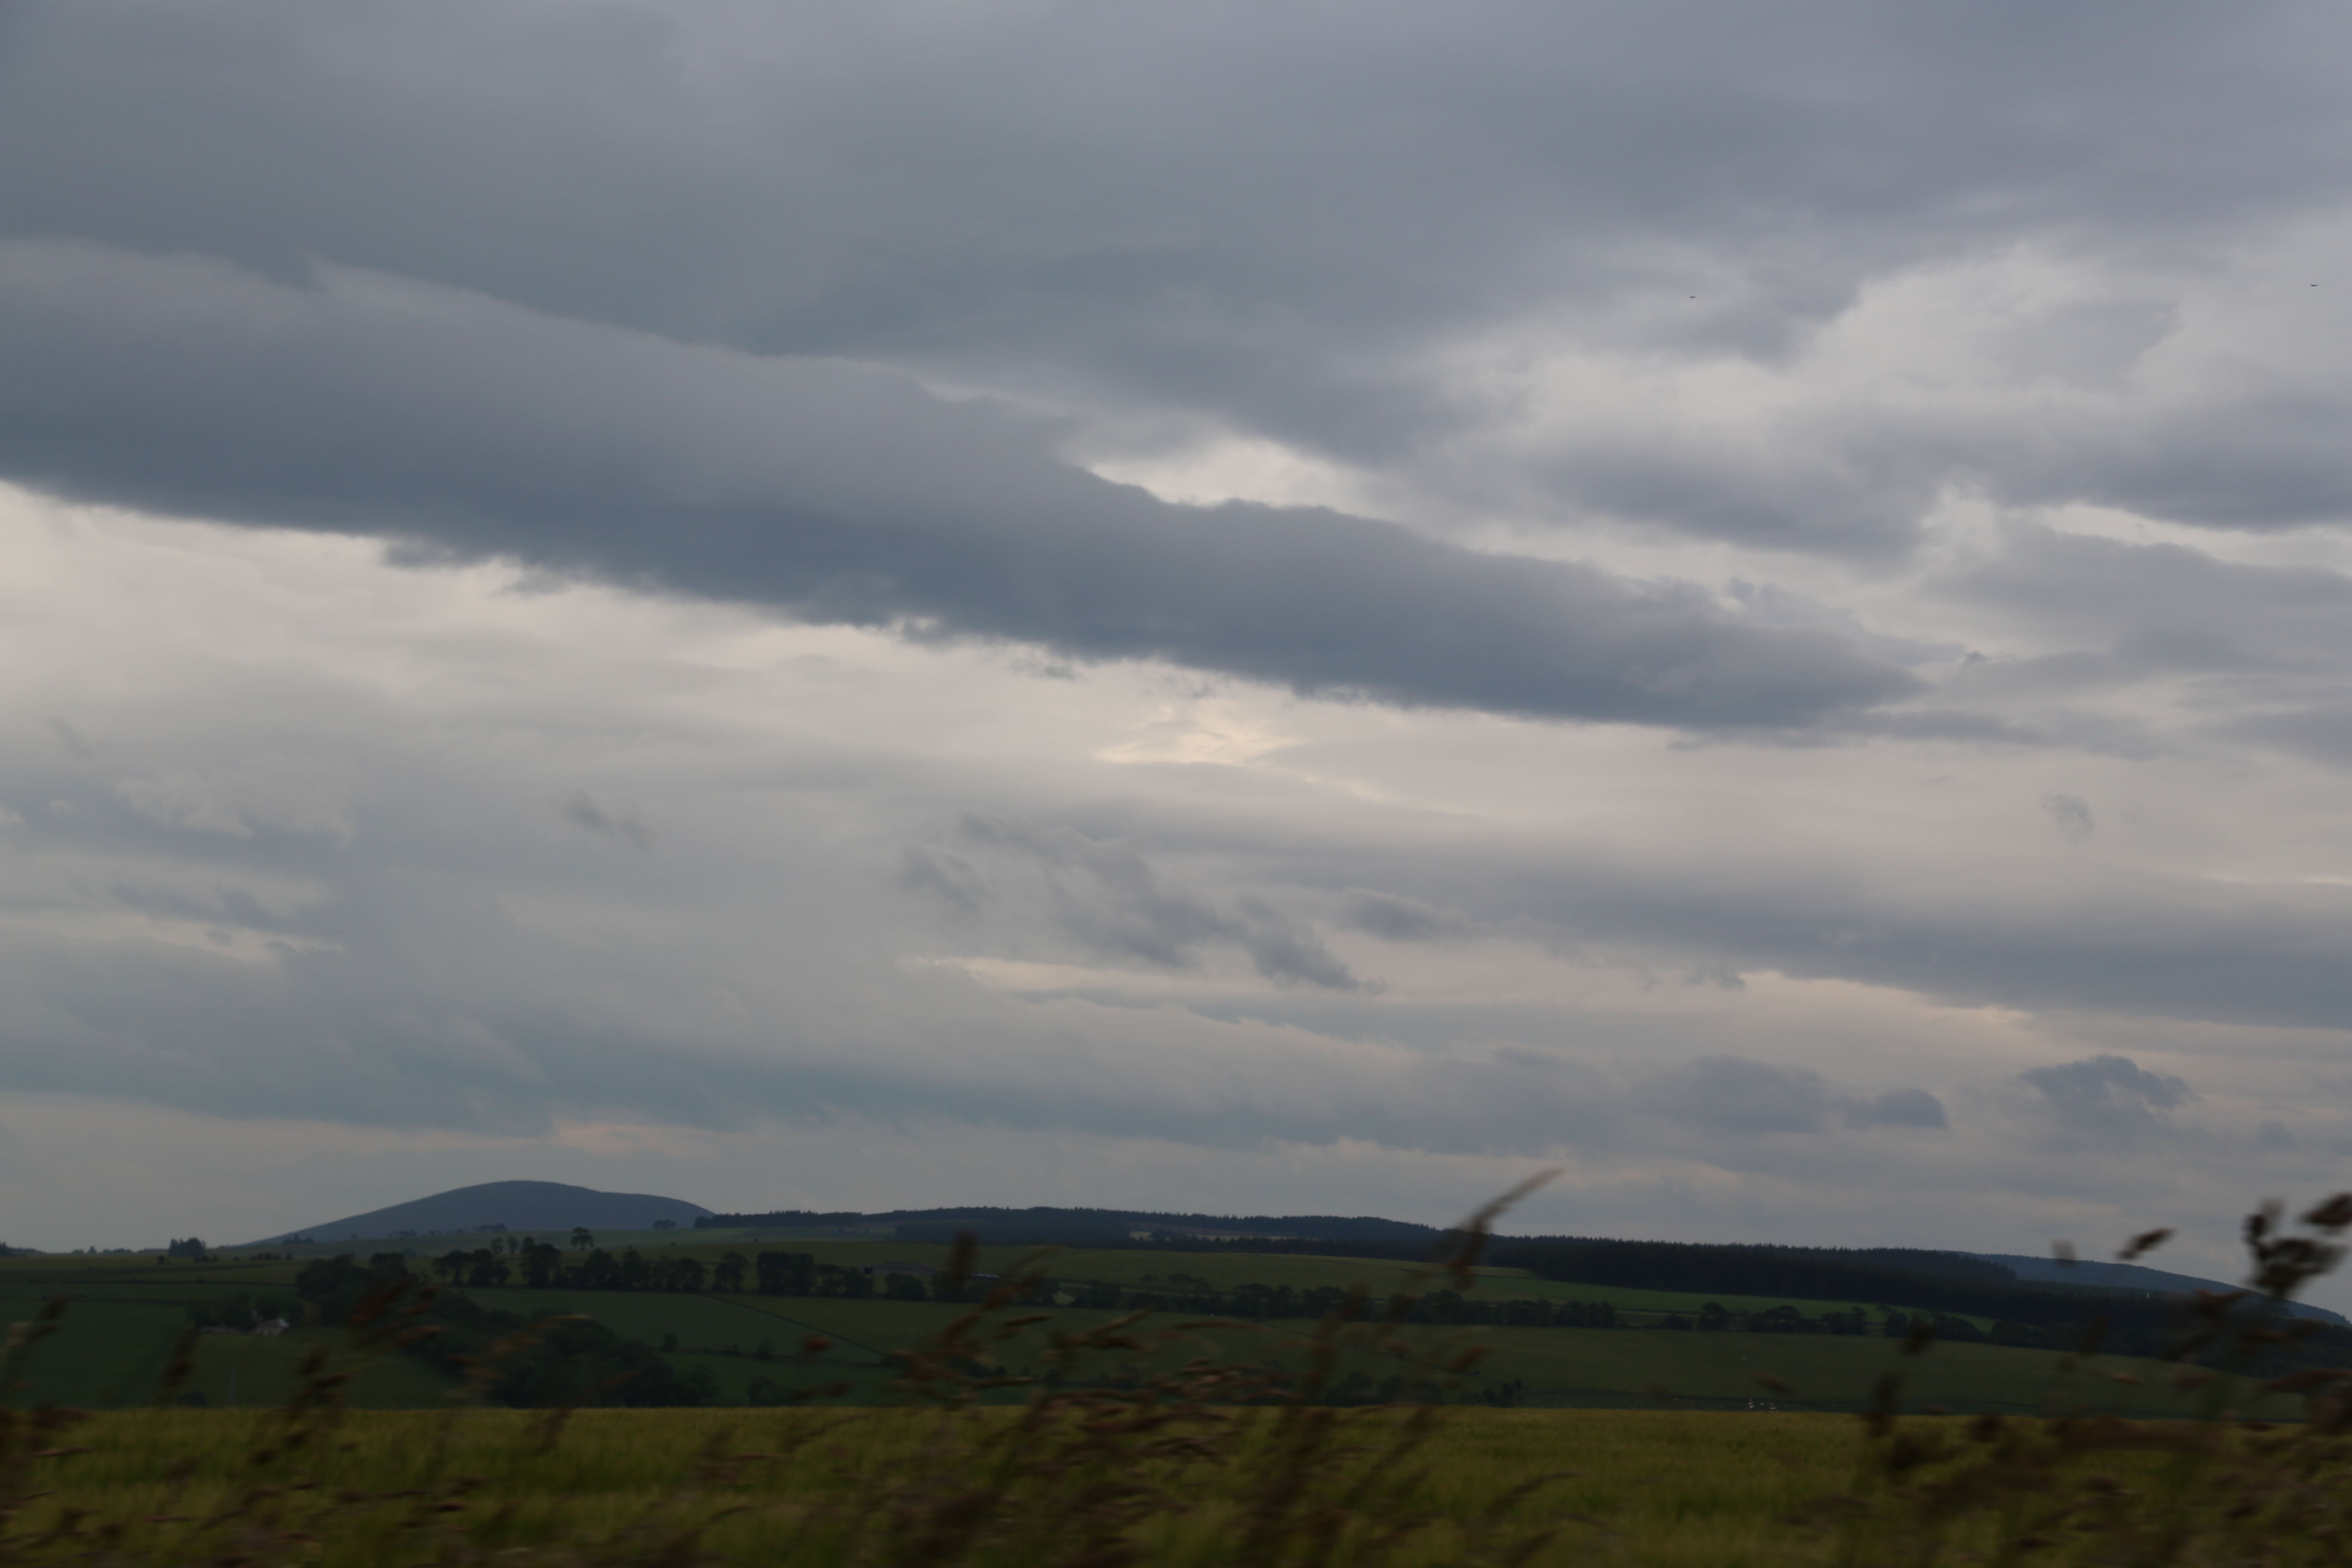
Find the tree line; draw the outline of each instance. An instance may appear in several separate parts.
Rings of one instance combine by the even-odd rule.
[[[679,1293],[715,1292],[859,1300],[974,1302],[996,1287],[993,1276],[960,1279],[942,1272],[921,1275],[822,1263],[807,1253],[764,1249],[751,1257],[730,1250],[708,1266],[698,1258],[593,1248],[574,1262],[554,1246],[526,1238],[504,1255],[488,1247],[450,1251],[428,1265],[435,1276],[455,1286]],[[1349,1292],[1339,1286],[1307,1288],[1245,1283],[1221,1289],[1184,1273],[1129,1285],[1083,1279],[1045,1280],[1023,1304],[1110,1310],[1147,1310],[1254,1321],[1320,1320],[1347,1307]],[[1469,1326],[1610,1328],[1628,1325],[1607,1300],[1497,1300],[1441,1289],[1401,1302],[1394,1300],[1366,1305],[1367,1312],[1392,1312],[1414,1323]],[[1915,1318],[1895,1311],[1875,1325],[1860,1310],[1808,1316],[1790,1305],[1759,1312],[1734,1311],[1709,1302],[1693,1317],[1670,1312],[1662,1325],[1668,1329],[1857,1335],[1879,1331],[1899,1338],[1908,1332]],[[2006,1320],[1990,1334],[1960,1316],[1932,1312],[1920,1317],[1947,1341],[2041,1347],[2056,1342],[2047,1331]]]

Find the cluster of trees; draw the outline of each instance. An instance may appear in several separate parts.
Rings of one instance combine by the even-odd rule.
[[[541,1323],[523,1346],[491,1358],[491,1346],[533,1326],[521,1315],[488,1309],[461,1295],[436,1300],[430,1315],[438,1333],[403,1346],[405,1352],[456,1376],[488,1360],[493,1370],[485,1392],[491,1403],[541,1409],[574,1405],[641,1407],[709,1405],[717,1398],[717,1383],[707,1368],[677,1369],[651,1346],[630,1341],[591,1321],[576,1319]],[[351,1254],[311,1263],[298,1275],[295,1287],[322,1321],[341,1321],[372,1296],[395,1301],[416,1285],[404,1254],[378,1253],[362,1265]]]
[[[591,1246],[585,1257],[572,1262],[553,1244],[520,1237],[510,1246],[451,1250],[428,1263],[431,1274],[453,1285],[478,1289],[497,1288],[518,1280],[526,1288],[691,1293],[705,1290],[740,1291],[749,1262],[740,1254],[729,1252],[713,1267],[692,1256],[644,1255],[630,1247],[617,1255]]]
[[[652,1346],[628,1340],[590,1320],[573,1319],[540,1324],[526,1346],[496,1358],[486,1395],[492,1402],[517,1407],[543,1408],[574,1405],[654,1407],[708,1405],[718,1400],[717,1382],[707,1367],[677,1368]],[[433,1317],[443,1331],[413,1346],[411,1352],[457,1376],[483,1361],[493,1344],[530,1326],[523,1315],[489,1310],[460,1295],[436,1302]]]
[[[170,1240],[164,1256],[168,1258],[188,1258],[200,1261],[208,1260],[209,1255],[205,1244],[198,1238],[193,1237],[184,1239]]]

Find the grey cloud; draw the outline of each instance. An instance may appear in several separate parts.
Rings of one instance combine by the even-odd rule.
[[[1844,1107],[1844,1118],[1851,1126],[1888,1126],[1942,1129],[1949,1125],[1945,1107],[1936,1095],[1920,1089],[1894,1089],[1865,1098],[1852,1100]]]
[[[564,820],[584,830],[641,852],[649,851],[654,842],[653,831],[640,820],[634,808],[605,809],[586,791],[574,789],[560,793],[556,798],[557,810]]]
[[[2041,804],[2054,824],[2061,837],[2071,843],[2081,843],[2092,837],[2095,830],[2093,814],[2088,804],[2078,796],[2066,794],[2054,793],[2043,795]]]
[[[1785,363],[1885,275],[2036,242],[2094,260],[2189,258],[2337,210],[2347,174],[2347,105],[2325,67],[2348,42],[2343,18],[2280,2],[2234,7],[2226,18],[2171,4],[2063,17],[1822,0],[1761,12],[1721,2],[1664,16],[1626,0],[1559,7],[1365,5],[1341,35],[1313,6],[1205,5],[1073,21],[1065,5],[974,6],[951,22],[892,5],[759,15],[610,4],[570,12],[495,3],[406,8],[233,0],[164,12],[120,0],[24,6],[0,98],[0,232],[226,258],[291,279],[316,256],[687,341],[898,364],[1129,421],[1258,433],[1377,467],[1443,470],[1454,438],[1504,416],[1514,395],[1437,385],[1429,372],[1458,342],[1540,330],[1649,362]],[[1885,554],[1910,540],[1923,508],[1955,482],[2018,499],[2118,499],[2168,515],[2255,522],[2340,514],[2348,480],[2334,436],[2343,412],[2293,384],[2208,408],[2133,412],[2051,442],[2035,419],[1958,433],[1949,412],[1859,411],[1834,398],[1744,458],[1664,412],[1640,438],[1549,441],[1532,459],[1479,453],[1472,469],[1510,468],[1539,503],[1771,545]],[[2170,320],[2171,300],[2132,294],[2060,303],[1980,345],[2008,384],[2107,387]]]
[[[2079,650],[2041,661],[2045,681],[2095,683],[2173,673],[2333,678],[2352,653],[2352,578],[2323,567],[2255,565],[2224,561],[2179,544],[2131,544],[2014,522],[2001,531],[1997,548],[1975,565],[1930,584],[1931,592],[2005,616],[2041,635],[2062,635]],[[1966,673],[1953,686],[1965,694]]]
[[[1717,1132],[1741,1135],[1826,1132],[1833,1115],[1851,1127],[1948,1128],[1944,1106],[1935,1095],[1918,1089],[1894,1089],[1866,1097],[1843,1094],[1820,1073],[1802,1068],[1727,1056],[1706,1058],[1651,1079],[1639,1093],[1636,1103],[1653,1114]]]
[[[2218,887],[2202,876],[2138,868],[2124,882],[2071,880],[2022,900],[1990,886],[1921,888],[1876,879],[1863,864],[1696,865],[1599,847],[1549,848],[1394,846],[1366,837],[1323,845],[1330,884],[1370,883],[1431,906],[1455,909],[1476,931],[1510,932],[1567,951],[1589,946],[1643,952],[1664,973],[1768,972],[1894,986],[1944,1004],[2338,1029],[2346,1019],[2345,973],[2352,970],[2352,891],[2336,884],[2286,879]],[[1303,847],[1289,853],[1302,878],[1318,875]]]
[[[1826,1080],[1815,1071],[1727,1056],[1706,1058],[1653,1079],[1642,1091],[1638,1103],[1654,1114],[1723,1132],[1740,1134],[1821,1132],[1837,1097]]]
[[[1224,909],[1159,870],[1131,843],[1096,839],[1067,826],[1042,830],[1024,821],[967,815],[959,826],[966,849],[991,863],[976,870],[970,857],[911,846],[902,851],[901,886],[936,894],[968,914],[987,906],[992,933],[1004,941],[1007,923],[1024,912],[1091,952],[1179,970],[1198,968],[1207,950],[1237,948],[1266,979],[1341,991],[1368,989],[1307,925],[1260,896],[1244,895]]]
[[[1301,982],[1331,990],[1356,991],[1377,989],[1356,977],[1342,962],[1328,951],[1309,927],[1261,898],[1251,896],[1237,900],[1236,908],[1243,920],[1236,938],[1261,974],[1278,981]]]
[[[181,876],[185,888],[119,880],[104,914],[255,930],[290,940],[264,963],[141,937],[94,942],[39,931],[0,948],[0,982],[13,1000],[0,1022],[0,1090],[99,1095],[226,1117],[538,1135],[564,1119],[716,1129],[846,1115],[944,1118],[971,1127],[1070,1129],[1225,1149],[1276,1139],[1469,1152],[1535,1152],[1564,1140],[1608,1147],[1622,1098],[1601,1073],[1550,1053],[1412,1049],[1244,1019],[1223,1023],[1176,1009],[1023,1004],[929,967],[899,968],[852,870],[824,862],[800,868],[736,823],[701,842],[681,828],[667,855],[627,866],[497,827],[495,799],[409,774],[350,843],[207,839],[194,846],[225,869]],[[1264,902],[1210,905],[1150,875],[1154,909],[1139,915],[1066,866],[1074,915],[1119,920],[1121,938],[1150,923],[1178,963],[1217,949],[1328,983],[1341,978],[1296,925]],[[238,889],[224,858],[316,881],[298,900]],[[988,921],[1011,921],[1025,893],[998,868]],[[1116,853],[1066,843],[1068,858],[1124,876]]]
[[[1694,587],[1618,579],[1591,567],[1474,553],[1377,521],[1308,509],[1174,507],[1055,462],[1034,431],[988,407],[944,402],[894,376],[817,361],[758,361],[535,316],[475,300],[331,269],[300,289],[206,264],[37,245],[0,247],[0,351],[19,372],[0,387],[0,470],[61,494],[274,526],[373,533],[405,542],[417,560],[505,558],[633,586],[761,605],[812,622],[898,626],[913,637],[1033,641],[1080,660],[1162,658],[1344,698],[1703,728],[1807,726],[1913,693],[1918,681],[1819,630],[1745,626]]]
[[[52,717],[48,721],[49,730],[68,753],[79,761],[94,761],[105,748],[100,743],[84,735],[77,727],[62,718]]]
[[[1426,942],[1465,934],[1467,925],[1457,917],[1402,897],[1380,892],[1357,890],[1348,893],[1340,918],[1343,925],[1389,942]]]
[[[2185,740],[2280,749],[2338,769],[2352,760],[2352,577],[2319,565],[2275,566],[2228,562],[2177,544],[2131,544],[2012,522],[1981,561],[1930,585],[1928,591],[1999,618],[2031,639],[2073,643],[2072,649],[2029,658],[1971,658],[1939,684],[1938,700],[1958,709],[2023,713],[2018,734],[2127,757],[2176,750]],[[2077,706],[2147,689],[2188,700],[2187,734]]]
[[[1475,4],[1441,18],[1404,4],[1367,4],[1341,34],[1314,7],[1213,4],[1074,21],[1069,5],[987,5],[915,26],[901,5],[726,15],[623,5],[553,13],[499,3],[404,9],[247,0],[163,14],[131,4],[81,0],[22,8],[0,145],[41,150],[0,165],[0,206],[24,232],[84,236],[142,249],[197,249],[283,268],[319,253],[570,312],[768,350],[1041,360],[1047,374],[1367,445],[1432,411],[1383,370],[1436,328],[1483,321],[1565,270],[1587,293],[1707,295],[1672,331],[1766,352],[1874,267],[2032,227],[2187,237],[2309,209],[2344,175],[2342,96],[2323,66],[2343,44],[2342,21],[2280,3],[2246,5],[2224,19],[2176,5],[2055,18],[1829,0],[1758,13],[1732,3],[1697,5],[1669,20],[1630,0],[1546,9]],[[2114,338],[2113,308],[2068,335]],[[2267,112],[2215,119],[2212,108],[2252,101]]]
[[[2272,712],[2246,715],[2229,721],[2223,728],[2231,738],[2273,747],[2338,768],[2352,767],[2352,693],[2347,693],[2343,700],[2324,706],[2300,705]]]
[[[2161,1113],[2177,1108],[2196,1098],[2183,1079],[2142,1069],[2131,1058],[2109,1052],[2053,1067],[2028,1069],[2019,1075],[2069,1127],[2077,1131],[2105,1132],[2142,1129],[2158,1124]]]
[[[1803,626],[1830,631],[1874,656],[1899,666],[1911,667],[1961,658],[1967,651],[1961,645],[1893,637],[1869,629],[1850,611],[1805,598],[1776,585],[1735,579],[1726,590],[1741,606],[1749,623],[1760,626]]]
[[[1643,928],[1664,941],[1703,941],[1737,954],[1740,966],[1865,980],[1949,1002],[2340,1028],[2345,1016],[2343,974],[2352,957],[2352,910],[2335,889],[2286,887],[2226,899],[2187,879],[2148,879],[2137,888],[2084,892],[2026,911],[1994,900],[1964,898],[1932,909],[1858,890],[1804,889],[1795,880],[1711,910],[1664,889],[1635,889],[1612,922],[1620,932]]]
[[[987,896],[984,879],[969,860],[947,851],[912,845],[900,846],[898,884],[902,890],[938,897],[966,916],[979,913]]]
[[[108,897],[120,907],[165,921],[182,921],[212,929],[249,931],[269,937],[304,936],[310,933],[313,923],[300,909],[283,912],[272,909],[250,890],[231,885],[215,884],[204,896],[175,889],[118,883],[107,889]]]

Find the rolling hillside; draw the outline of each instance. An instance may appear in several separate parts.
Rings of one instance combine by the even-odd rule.
[[[685,1228],[711,1212],[683,1200],[647,1194],[616,1194],[550,1182],[511,1181],[471,1185],[406,1203],[277,1234],[247,1246],[304,1238],[322,1242],[474,1233],[499,1226],[509,1231],[567,1231],[582,1226],[593,1231],[650,1228],[664,1219]]]

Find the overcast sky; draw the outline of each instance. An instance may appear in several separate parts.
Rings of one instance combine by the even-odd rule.
[[[2188,1230],[2169,1267],[2225,1271],[2233,1215],[2352,1184],[2352,17],[2332,4],[1734,3],[631,4],[580,0],[33,0],[0,21],[0,1185],[11,1243],[53,1248],[255,1237],[478,1180],[558,1179],[743,1209],[1048,1203],[1450,1219],[1539,1167],[1564,1172],[1510,1227],[1695,1239],[2105,1250],[2157,1224]]]

